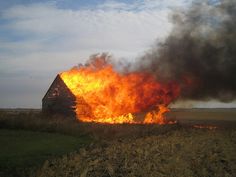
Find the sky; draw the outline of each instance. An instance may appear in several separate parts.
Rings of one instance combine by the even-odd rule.
[[[89,0],[9,0],[5,1],[0,1],[0,108],[41,108],[41,100],[52,82],[58,73],[67,70],[80,63],[84,63],[92,54],[106,52],[114,56],[117,60],[121,59],[133,62],[153,45],[155,41],[161,41],[165,39],[171,31],[172,25],[170,21],[170,16],[174,9],[186,8],[191,2],[190,0]]]

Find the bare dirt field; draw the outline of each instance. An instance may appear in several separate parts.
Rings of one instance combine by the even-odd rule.
[[[173,109],[168,113],[167,118],[176,119],[180,124],[185,125],[193,125],[197,124],[212,125],[218,126],[220,128],[236,128],[236,109],[234,108],[217,108],[205,109],[201,108],[203,109]]]

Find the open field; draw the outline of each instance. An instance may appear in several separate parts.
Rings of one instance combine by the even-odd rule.
[[[176,109],[167,114],[167,118],[178,120],[179,124],[159,126],[161,125],[131,125],[127,124],[119,125],[111,125],[88,123],[81,123],[69,118],[64,118],[60,116],[46,116],[41,114],[39,110],[1,110],[0,113],[0,176],[93,176],[181,176],[195,177],[210,176],[223,176],[232,177],[236,176],[236,109],[198,109],[186,110]],[[216,125],[217,129],[208,129],[208,127],[202,129],[194,128],[193,125]]]
[[[161,135],[148,136],[128,141],[118,141],[114,142],[107,147],[100,147],[92,149],[81,149],[81,151],[75,154],[51,161],[47,161],[37,173],[37,177],[42,177],[47,176],[51,177],[58,176],[85,176],[89,177],[98,176],[112,176],[116,177],[121,176],[134,177],[132,176],[149,177],[234,177],[236,173],[236,131],[229,131],[225,132],[219,131],[214,131],[198,129],[183,129],[181,128]]]
[[[76,137],[53,133],[37,132],[21,130],[14,130],[0,129],[0,140],[1,144],[0,149],[0,176],[16,176],[19,174],[24,174],[27,170],[31,171],[42,164],[46,160],[56,156],[60,156],[69,152],[77,150],[85,145],[89,142],[89,139],[85,137],[76,138]]]
[[[184,109],[174,109],[174,108],[165,116],[169,119],[172,119],[177,120],[180,124],[185,125],[189,125],[202,124],[200,123],[207,124],[211,124],[220,126],[224,126],[233,128],[236,127],[236,108],[204,108]],[[8,117],[14,117],[14,115],[18,116],[22,116],[26,114],[28,118],[29,116],[34,117],[39,115],[41,111],[40,109],[0,109],[0,119],[1,118],[3,114],[7,114]]]
[[[236,128],[236,109],[234,108],[226,108],[228,109],[220,108],[205,109],[201,108],[203,109],[172,109],[170,113],[168,113],[167,117],[178,120],[178,122],[182,125],[193,125],[197,124],[214,125],[219,127],[220,128]]]

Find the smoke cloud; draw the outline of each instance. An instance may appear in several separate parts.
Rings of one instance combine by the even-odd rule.
[[[158,80],[163,82],[176,81],[180,83],[182,88],[181,98],[184,99],[205,100],[213,98],[226,102],[230,102],[236,98],[236,1],[232,0],[222,0],[216,3],[204,2],[196,2],[186,11],[176,11],[172,17],[174,27],[171,33],[164,42],[158,43],[154,46],[141,57],[139,63],[138,70],[143,70],[150,72],[156,76]]]

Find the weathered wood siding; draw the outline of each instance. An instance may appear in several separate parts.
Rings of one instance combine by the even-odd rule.
[[[71,92],[61,78],[60,75],[57,75],[57,76],[49,88],[42,100],[42,109],[43,113],[52,114],[59,114],[67,116],[71,116],[75,117],[75,113],[74,111],[75,107],[75,103],[76,99],[72,92]]]

